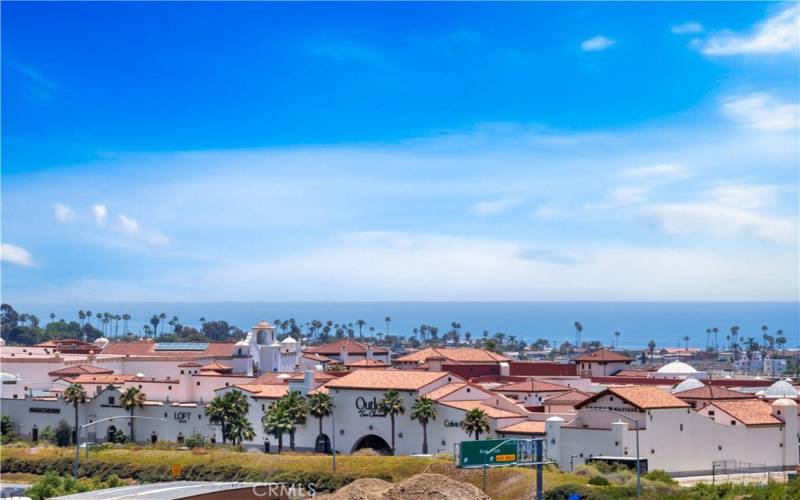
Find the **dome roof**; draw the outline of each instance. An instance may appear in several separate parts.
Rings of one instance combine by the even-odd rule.
[[[271,324],[265,320],[261,320],[257,325],[255,325],[254,329],[269,329],[273,328]]]
[[[553,416],[546,419],[546,422],[564,422],[564,419],[558,416]]]
[[[778,380],[764,391],[764,397],[769,398],[797,398],[799,395],[797,390],[789,383],[783,380]]]
[[[797,403],[790,399],[783,398],[779,398],[773,403],[772,404],[773,407],[796,407]]]
[[[93,344],[98,345],[104,345],[110,342],[109,341],[107,338],[103,337],[100,337],[95,340],[94,340]]]
[[[18,378],[14,375],[10,373],[4,372],[0,372],[0,379],[4,382],[9,382],[16,381]]]
[[[281,341],[281,344],[292,344],[297,343],[297,340],[290,336],[287,337]]]
[[[665,365],[658,369],[656,373],[673,374],[684,374],[682,375],[698,373],[692,366],[680,361],[674,361]]]
[[[687,378],[675,386],[671,391],[673,394],[704,387],[705,385],[701,382],[695,378]]]

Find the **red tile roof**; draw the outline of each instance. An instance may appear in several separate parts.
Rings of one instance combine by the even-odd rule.
[[[179,350],[157,351],[154,348],[156,343],[150,340],[145,341],[121,342],[110,342],[103,351],[104,354],[136,356],[161,357],[180,357],[190,359],[204,357],[232,357],[234,350],[234,342],[209,342],[207,347],[204,351],[190,350],[183,351]]]
[[[220,373],[228,373],[232,371],[232,367],[222,364],[218,362],[214,362],[204,366],[199,370],[202,372],[208,372],[212,371]]]
[[[120,375],[98,374],[84,374],[74,377],[61,377],[72,383],[89,384],[118,384],[137,379],[136,375]]]
[[[449,378],[453,381],[462,381],[464,380],[447,372],[416,371],[385,369],[376,370],[370,369],[358,369],[340,378],[330,381],[325,385],[329,388],[354,389],[381,390],[406,390],[413,391],[418,390],[443,378]]]
[[[328,356],[341,356],[342,348],[346,347],[348,354],[362,355],[366,355],[369,344],[360,342],[350,339],[342,339],[331,343],[309,348],[306,352],[321,354]],[[373,346],[372,345],[373,353],[378,354],[388,354],[388,351],[384,348]]]
[[[458,390],[469,385],[468,383],[464,382],[453,382],[455,383],[450,383],[426,393],[424,396],[434,400],[438,400],[449,395]]]
[[[575,358],[574,361],[581,362],[626,362],[633,361],[633,359],[620,353],[615,352],[605,348],[603,348],[592,352],[584,354]]]
[[[314,373],[314,381],[324,382],[336,379],[341,378],[328,372],[316,371]],[[305,377],[304,373],[299,373],[291,376],[288,380],[293,381],[291,382],[303,381]]]
[[[277,399],[287,394],[289,390],[288,385],[281,385],[267,384],[263,385],[259,384],[243,384],[233,386],[250,394],[252,398],[261,399]]]
[[[652,409],[683,408],[690,406],[687,403],[668,393],[657,387],[651,386],[621,386],[619,387],[610,387],[575,405],[575,409],[580,409],[604,396],[611,394],[642,410]]]
[[[523,381],[510,383],[493,389],[496,392],[560,392],[569,391],[570,387],[550,383],[533,379]]]
[[[304,358],[308,359],[322,363],[329,363],[333,364],[340,363],[342,362],[318,353],[311,353],[307,352],[303,354]]]
[[[439,348],[429,347],[398,358],[395,361],[399,363],[414,363],[425,362],[436,359],[444,360],[455,363],[495,363],[509,361],[509,358],[485,349],[471,348]]]
[[[501,428],[496,429],[498,433],[528,434],[533,435],[538,435],[545,434],[545,421],[524,421]]]
[[[743,399],[755,399],[755,394],[749,394],[717,386],[704,386],[677,393],[676,396],[680,399],[687,400],[720,400]]]
[[[48,373],[49,376],[54,377],[63,377],[76,376],[84,374],[112,374],[113,370],[106,368],[102,368],[89,365],[74,365],[72,366],[68,366]]]
[[[383,367],[387,367],[391,366],[379,360],[373,359],[362,359],[352,363],[348,363],[344,366],[351,367],[361,368],[365,367],[378,368]]]
[[[494,407],[487,404],[481,400],[475,400],[473,401],[438,401],[438,404],[467,411],[474,409],[479,409],[484,411],[489,418],[518,418],[522,415]]]
[[[544,400],[544,404],[548,404],[575,405],[584,401],[592,396],[592,394],[577,390],[573,390],[571,391],[554,395]]]
[[[783,422],[772,414],[772,409],[769,403],[756,399],[751,400],[727,401],[715,401],[708,406],[715,406],[747,426],[771,425],[782,424]]]
[[[612,376],[621,377],[637,377],[646,378],[650,372],[641,370],[621,370],[617,372]]]

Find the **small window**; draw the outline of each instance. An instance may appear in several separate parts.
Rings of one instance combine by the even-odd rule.
[[[139,389],[142,389],[142,385],[140,383],[138,386]]]
[[[164,414],[164,418],[167,418],[168,417],[168,413],[165,412]]]
[[[113,397],[109,397],[108,400],[108,404],[110,405],[114,405],[115,403],[115,398]]]
[[[182,376],[184,374],[184,370],[181,370],[180,373]]]
[[[168,390],[172,390],[172,386],[168,386]]]
[[[682,424],[680,424],[680,431],[683,431],[684,429],[684,425]]]
[[[715,411],[713,410],[709,410],[708,413],[709,416],[713,416],[715,415]]]
[[[651,454],[654,454],[655,452],[655,450],[653,449],[651,449]]]
[[[736,421],[735,420],[731,420],[731,424],[732,426],[736,425]]]
[[[722,450],[722,446],[720,445],[718,445],[718,450],[721,451]]]
[[[197,386],[200,386],[200,381],[197,381]]]
[[[198,419],[202,419],[202,414],[199,413],[198,415]]]
[[[610,401],[614,401],[614,397],[612,396],[610,396],[609,399]]]

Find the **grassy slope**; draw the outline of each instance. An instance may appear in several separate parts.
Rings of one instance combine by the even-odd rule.
[[[95,461],[170,466],[177,463],[183,466],[211,464],[232,465],[246,469],[262,471],[331,471],[331,459],[328,455],[294,454],[272,455],[213,450],[205,454],[194,454],[189,451],[140,449],[108,449],[90,453],[90,460]],[[337,472],[360,477],[386,477],[396,481],[415,474],[425,472],[441,473],[458,480],[469,482],[479,487],[482,483],[482,472],[478,470],[464,470],[455,468],[452,459],[438,458],[363,456],[339,456],[337,460]],[[535,468],[504,468],[489,470],[490,496],[499,499],[515,499],[523,497],[535,488]],[[6,448],[2,450],[3,457],[73,457],[73,450],[51,447],[37,448],[32,456],[30,448]],[[584,483],[586,479],[553,470],[545,470],[545,488],[568,482]]]

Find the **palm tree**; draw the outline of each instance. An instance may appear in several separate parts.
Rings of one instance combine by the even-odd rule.
[[[163,312],[159,314],[159,318],[161,325],[161,334],[163,337],[164,331],[164,326],[166,322],[167,315]]]
[[[438,412],[432,399],[423,396],[420,398],[416,399],[410,416],[412,420],[417,420],[422,426],[423,433],[422,454],[428,454],[427,425],[430,420],[435,420],[438,415]]]
[[[474,433],[475,437],[475,440],[479,440],[480,433],[488,433],[490,429],[488,417],[485,411],[479,408],[473,408],[466,413],[463,428],[467,432],[468,436]]]
[[[656,346],[656,342],[654,340],[650,340],[648,343],[648,349],[650,353],[651,362],[652,364],[653,360],[654,350]]]
[[[272,404],[266,413],[262,416],[262,424],[265,432],[274,436],[278,439],[278,453],[281,453],[283,445],[283,435],[291,430],[292,425],[289,417],[286,412],[285,408],[276,402]]]
[[[145,401],[145,396],[144,392],[137,388],[133,387],[128,387],[122,394],[120,398],[123,407],[129,412],[131,417],[133,417],[135,408],[142,408]],[[130,418],[130,442],[135,443],[134,430],[134,418]]]
[[[389,333],[389,325],[392,320],[391,317],[387,316],[386,316],[384,320],[386,324],[386,334],[388,337]]]
[[[740,327],[736,325],[730,327],[730,329],[733,345],[737,347],[734,350],[734,360],[738,359],[737,358],[738,350],[738,345],[737,338]]]
[[[711,328],[706,328],[705,332],[706,332],[707,337],[707,341],[706,345],[707,349],[710,345],[710,337],[712,333],[712,332]]]
[[[309,414],[318,419],[319,423],[319,428],[318,439],[320,439],[323,434],[323,418],[331,415],[333,408],[333,400],[330,395],[321,392],[317,392],[308,396],[308,406]],[[316,450],[319,451],[327,451],[325,450]]]
[[[255,432],[251,423],[246,417],[242,416],[232,420],[229,425],[229,431],[231,442],[235,445],[239,444],[243,441],[249,441],[255,438]]]
[[[714,336],[714,347],[715,351],[718,351],[718,343],[717,336],[720,328],[714,327],[712,329],[712,332]]]
[[[54,312],[53,314],[52,311],[49,315],[49,316],[52,322],[53,321],[54,321],[56,316]]]
[[[86,318],[86,314],[83,310],[79,310],[78,313],[79,320],[79,324],[82,330],[83,324],[83,322]]]
[[[245,419],[249,409],[249,404],[245,396],[238,390],[235,389],[228,392],[223,395],[217,396],[209,402],[205,409],[205,413],[209,418],[212,424],[216,424],[221,425],[223,445],[227,438],[231,436],[231,423]]]
[[[581,341],[581,333],[583,330],[583,326],[581,322],[579,321],[575,321],[574,325],[576,332],[576,341],[575,345],[580,347]]]
[[[362,327],[366,325],[366,321],[362,319],[360,319],[356,321],[356,325],[358,326],[359,336],[360,338],[363,337],[362,332]]]
[[[150,319],[150,323],[152,326],[153,336],[157,336],[158,326],[160,322],[159,316],[155,313]]]
[[[87,401],[87,395],[83,386],[78,383],[73,383],[64,390],[63,396],[66,403],[73,405],[74,409],[75,424],[74,429],[74,440],[76,444],[78,441],[78,434],[80,430],[79,425],[79,404],[85,404]]]
[[[127,313],[122,315],[123,325],[123,330],[124,330],[123,334],[126,335],[129,333],[128,330],[128,322],[131,318],[131,316]]]
[[[299,391],[291,390],[275,403],[282,406],[290,423],[288,432],[290,439],[290,448],[293,452],[295,448],[295,436],[297,424],[305,419],[309,412],[307,400],[303,397]]]
[[[405,410],[403,400],[398,391],[394,390],[391,390],[384,393],[383,398],[379,403],[379,407],[382,412],[390,417],[391,425],[391,442],[392,454],[395,454],[395,419],[398,414],[403,414]]]
[[[179,322],[179,318],[177,316],[173,316],[171,323],[173,327],[173,334],[176,333],[176,328]]]
[[[613,334],[615,338],[615,348],[618,348],[618,341],[620,334],[620,332],[619,331],[615,331]]]
[[[684,335],[683,340],[685,344],[685,348],[688,352],[688,343],[690,339],[690,337],[689,336],[685,336]]]

